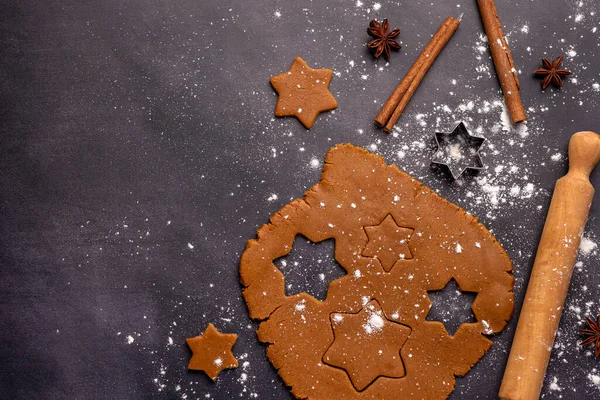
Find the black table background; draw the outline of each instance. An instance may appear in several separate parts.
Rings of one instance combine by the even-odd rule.
[[[238,261],[246,242],[269,216],[318,181],[325,152],[334,144],[348,142],[374,150],[477,216],[504,245],[515,265],[516,311],[507,329],[493,338],[495,345],[465,378],[458,378],[452,399],[495,398],[498,389],[554,181],[566,172],[566,158],[552,162],[551,155],[565,153],[568,139],[576,130],[600,130],[600,91],[591,84],[600,82],[599,49],[600,3],[594,0],[556,1],[499,2],[498,7],[521,76],[523,101],[529,110],[528,136],[501,128],[502,98],[488,51],[478,48],[482,27],[474,0],[397,2],[382,1],[378,11],[371,1],[270,1],[184,0],[176,1],[1,1],[0,12],[0,398],[261,398],[291,398],[255,337],[256,322],[249,321],[238,281]],[[582,256],[575,273],[543,391],[546,399],[600,398],[600,389],[589,380],[600,368],[598,360],[577,346],[576,328],[586,313],[599,313],[598,251]],[[333,68],[332,92],[341,106],[333,112],[322,114],[309,132],[293,118],[273,119],[276,97],[267,79],[288,69],[295,56],[302,56],[311,66]],[[374,116],[443,19],[464,14],[461,27],[426,77],[401,120],[395,135],[386,135],[371,124]],[[484,150],[485,172],[454,184],[429,166],[434,130],[449,130],[461,119],[487,139]],[[204,374],[186,371],[190,354],[184,338],[200,334],[209,322],[240,337],[233,351],[245,366],[222,374],[215,385]],[[388,63],[372,60],[365,47],[368,20],[387,17],[402,30],[403,50]],[[576,73],[563,90],[540,91],[540,81],[530,76],[542,56],[552,58],[569,52],[564,65]],[[491,180],[505,189],[500,204],[494,204],[481,179]],[[593,205],[586,235],[596,242],[600,205]],[[513,184],[523,188],[527,181],[536,189],[527,196],[506,194]],[[518,166],[516,175],[494,169],[499,165]],[[494,104],[489,112],[476,111],[487,101]],[[468,101],[474,101],[474,109],[459,109]],[[316,169],[310,162],[316,158],[322,162]],[[600,173],[591,180],[599,188]]]

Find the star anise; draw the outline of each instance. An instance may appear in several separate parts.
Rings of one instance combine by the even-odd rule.
[[[543,76],[544,78],[542,82],[542,89],[546,89],[547,86],[551,83],[560,88],[563,87],[562,76],[570,75],[573,73],[568,70],[559,68],[564,58],[562,55],[551,62],[545,58],[542,59],[543,64],[544,68],[538,68],[534,71],[534,75]]]
[[[369,42],[367,46],[373,53],[375,58],[377,58],[383,54],[387,61],[389,59],[391,50],[400,51],[401,46],[394,38],[400,34],[400,29],[397,28],[388,33],[389,25],[387,18],[381,24],[375,20],[371,21],[367,30],[368,34],[375,39]]]
[[[600,316],[598,316],[596,323],[590,318],[586,316],[586,320],[588,325],[588,329],[583,329],[578,331],[581,335],[588,336],[580,343],[580,347],[585,345],[594,343],[595,347],[595,356],[600,358]]]

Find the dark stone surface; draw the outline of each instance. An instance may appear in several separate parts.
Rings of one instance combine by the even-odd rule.
[[[474,214],[497,236],[515,263],[516,312],[505,331],[493,338],[495,345],[464,379],[458,377],[453,399],[492,399],[497,393],[554,182],[566,171],[566,148],[570,135],[580,129],[600,130],[599,48],[600,4],[597,0],[500,2],[499,10],[521,76],[523,100],[529,115],[528,136],[501,125],[502,97],[485,43],[481,41],[482,27],[474,0],[397,2],[382,1],[377,11],[372,1],[273,1],[184,0],[176,1],[4,1],[0,8],[0,356],[0,397],[8,399],[243,398],[276,399],[291,398],[255,337],[256,322],[249,321],[238,281],[238,261],[246,242],[273,213],[318,181],[325,152],[336,143],[350,142],[373,150]],[[600,290],[596,249],[579,258],[543,392],[546,399],[598,398],[600,391],[590,378],[600,374],[597,359],[578,347],[576,329],[586,313],[597,313]],[[341,106],[333,112],[322,114],[309,132],[293,118],[273,119],[276,97],[268,82],[269,77],[287,70],[294,57],[301,56],[312,66],[334,69],[331,90]],[[461,27],[426,77],[395,131],[389,136],[374,127],[371,120],[446,15],[463,15]],[[430,165],[435,130],[450,131],[461,120],[486,141],[482,153],[487,169],[456,184]],[[201,374],[186,371],[190,354],[184,338],[200,334],[209,322],[240,337],[234,349],[242,367],[222,374],[216,384]],[[368,20],[387,17],[401,29],[402,50],[388,64],[373,60],[365,47]],[[565,66],[576,73],[563,90],[540,91],[540,81],[530,76],[542,56],[553,58],[566,53]],[[597,243],[600,201],[592,207],[586,237]],[[600,173],[591,180],[600,186]]]

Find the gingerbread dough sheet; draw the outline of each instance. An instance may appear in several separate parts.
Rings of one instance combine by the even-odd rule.
[[[267,356],[296,398],[308,399],[444,399],[452,392],[456,375],[465,375],[493,344],[486,336],[502,331],[513,312],[513,287],[512,264],[502,247],[476,218],[441,197],[393,165],[387,167],[382,158],[352,145],[339,145],[328,152],[321,181],[306,192],[303,199],[294,200],[270,218],[270,223],[258,229],[258,239],[249,241],[240,261],[241,282],[244,287],[243,295],[252,318],[263,320],[257,332],[260,341],[268,343]],[[272,261],[291,252],[295,236],[301,234],[315,243],[331,238],[335,239],[335,258],[348,274],[331,282],[325,300],[320,301],[305,293],[288,296],[284,294],[284,277]],[[462,324],[452,337],[442,323],[425,320],[432,304],[426,291],[442,290],[452,278],[463,291],[478,293],[471,307],[477,322]]]

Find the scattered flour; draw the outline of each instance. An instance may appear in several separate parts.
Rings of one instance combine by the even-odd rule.
[[[449,154],[453,162],[454,161],[458,161],[462,159],[463,155],[461,150],[462,146],[461,147],[460,143],[456,143],[449,146]]]
[[[562,389],[558,384],[558,379],[555,375],[552,379],[552,381],[549,386],[549,389],[553,391],[562,391]]]
[[[483,331],[485,334],[490,335],[494,333],[494,332],[490,327],[489,322],[485,320],[482,320],[481,322],[483,326],[484,330]]]
[[[381,315],[381,311],[369,311],[367,321],[363,326],[364,331],[368,334],[372,334],[372,333],[381,331],[385,324],[384,320]]]
[[[302,300],[295,305],[295,310],[299,312],[304,311],[306,308],[305,300]]]
[[[462,249],[463,249],[461,245],[459,244],[461,243],[457,243],[456,245],[455,252],[458,253],[462,253]]]
[[[598,246],[597,244],[588,237],[584,236],[585,237],[582,237],[579,249],[582,255],[586,256],[593,252]]]

